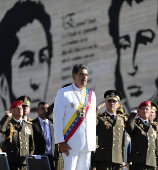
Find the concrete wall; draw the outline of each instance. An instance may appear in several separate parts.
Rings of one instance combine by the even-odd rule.
[[[97,100],[97,104],[102,101],[104,92],[109,89],[116,89],[122,92],[124,98],[122,102],[127,108],[138,105],[143,100],[151,100],[157,102],[157,98],[158,76],[157,72],[158,56],[158,47],[157,7],[157,0],[145,0],[140,3],[120,0],[58,0],[41,0],[39,5],[38,1],[35,3],[28,3],[30,1],[0,0],[0,56],[1,60],[0,84],[0,113],[1,118],[5,110],[9,109],[11,102],[16,98],[25,94],[32,98],[32,113],[29,117],[36,118],[35,110],[38,102],[43,100],[49,103],[53,102],[58,89],[65,84],[72,82],[71,73],[73,65],[79,63],[86,64],[89,68],[89,81],[87,86],[96,92]],[[41,24],[39,18],[42,18],[43,27]],[[49,26],[49,17],[50,19],[50,29]],[[36,16],[37,12],[41,14]]]

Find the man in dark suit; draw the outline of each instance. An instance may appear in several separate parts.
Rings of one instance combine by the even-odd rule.
[[[156,163],[156,134],[153,129],[149,121],[149,118],[151,114],[151,102],[149,101],[143,101],[138,107],[138,115],[136,119],[135,119],[137,112],[137,110],[132,110],[129,117],[128,121],[126,123],[126,128],[128,132],[131,137],[131,144],[132,146],[131,151],[130,160],[132,163],[131,167],[130,165],[130,170],[155,170],[157,166]]]
[[[55,168],[54,162],[55,162],[54,156],[55,146],[54,137],[53,120],[49,118],[48,120],[45,115],[46,115],[47,112],[50,113],[50,111],[48,111],[48,107],[50,108],[48,104],[44,102],[39,102],[37,110],[38,116],[37,118],[33,120],[33,127],[34,137],[35,149],[34,154],[37,155],[46,155],[48,156],[51,167],[52,170],[56,169]],[[49,114],[48,118],[50,116]]]
[[[104,113],[98,114],[97,132],[98,140],[98,147],[95,154],[96,168],[98,170],[109,170],[113,169],[117,170],[121,170],[124,164],[125,160],[125,139],[124,120],[124,116],[122,115],[117,115],[116,113],[117,109],[119,106],[119,102],[122,97],[121,93],[115,90],[109,90],[104,93],[104,97],[106,100],[105,105],[106,103],[106,110]]]

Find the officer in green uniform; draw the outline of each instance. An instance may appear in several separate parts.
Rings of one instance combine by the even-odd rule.
[[[155,170],[156,166],[157,168],[156,161],[156,134],[153,130],[152,126],[149,121],[149,119],[151,112],[151,102],[149,101],[143,101],[138,107],[138,111],[137,110],[132,110],[129,117],[128,121],[126,123],[126,128],[131,138],[131,143],[132,147],[131,150],[130,160],[132,163],[131,167],[130,165],[130,170]],[[136,119],[135,118],[137,114],[137,111],[138,113],[138,115]]]
[[[3,133],[5,141],[3,142],[2,151],[7,153],[8,163],[9,161],[10,170],[27,170],[25,156],[28,155],[33,154],[34,152],[34,148],[33,133],[32,126],[30,123],[26,122],[22,119],[23,114],[23,110],[21,101],[19,100],[14,102],[13,103],[10,108],[10,111],[6,111],[5,116],[1,119],[0,124],[0,132]]]
[[[125,135],[124,124],[125,120],[123,115],[118,115],[117,116],[116,111],[119,106],[119,102],[122,97],[121,93],[115,90],[109,90],[104,93],[104,97],[106,100],[106,110],[103,114],[98,114],[97,130],[98,142],[98,147],[97,147],[95,155],[96,167],[97,170],[110,170],[114,169],[117,170],[121,170],[124,164],[125,160]]]
[[[23,95],[25,96],[21,96],[15,100],[21,100],[23,109],[23,117],[22,117],[25,121],[29,121],[32,122],[32,119],[28,118],[28,114],[29,114],[31,109],[30,108],[31,102],[31,98],[29,96]]]
[[[156,117],[156,113],[158,108],[158,105],[156,103],[152,102],[151,103],[151,111],[150,122],[153,128],[154,134],[156,137],[156,147],[158,147],[158,122],[154,121]],[[156,151],[156,155],[157,159],[156,158],[157,162],[157,168],[158,166],[158,148]]]

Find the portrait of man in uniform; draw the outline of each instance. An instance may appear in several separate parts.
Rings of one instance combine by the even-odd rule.
[[[19,1],[14,4],[14,6],[6,12],[4,16],[0,22],[0,58],[0,95],[5,110],[9,107],[10,103],[11,103],[19,96],[25,94],[29,95],[32,100],[32,107],[31,111],[35,111],[38,102],[42,100],[46,100],[47,95],[47,91],[50,77],[51,69],[51,59],[53,55],[52,52],[52,36],[50,32],[51,24],[50,16],[45,10],[44,5],[39,1]]]
[[[158,103],[158,75],[156,70],[157,68],[158,56],[157,58],[158,53],[157,48],[158,44],[158,40],[157,9],[157,1],[133,0],[117,0],[119,1],[112,0],[111,5],[109,9],[109,32],[111,36],[116,49],[117,57],[116,61],[115,74],[115,85],[116,89],[120,91],[123,95],[124,99],[124,104],[128,109],[136,105],[143,99],[147,99],[154,102]]]

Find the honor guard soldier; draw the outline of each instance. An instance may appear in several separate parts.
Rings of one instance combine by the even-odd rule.
[[[152,102],[151,103],[151,114],[149,119],[151,123],[154,123],[154,119],[155,119],[157,114],[156,114],[158,107],[158,105],[156,103]],[[155,123],[157,123],[156,121]]]
[[[151,103],[151,111],[150,122],[153,128],[154,133],[156,137],[156,147],[158,147],[158,122],[154,121],[156,117],[157,114],[156,114],[158,107],[158,105],[156,103],[152,102]],[[157,162],[157,168],[158,166],[158,148],[156,151],[157,160],[156,158]]]
[[[99,170],[108,170],[113,169],[117,170],[122,169],[123,166],[125,161],[125,138],[124,121],[124,116],[120,114],[116,114],[116,112],[119,106],[119,102],[122,97],[121,93],[115,90],[109,90],[104,93],[104,97],[106,100],[106,110],[104,113],[98,114],[97,130],[98,142],[98,147],[96,150],[95,158],[96,164],[96,169]]]
[[[132,163],[131,167],[130,165],[130,170],[155,170],[156,166],[157,168],[156,159],[156,133],[154,132],[152,127],[149,121],[149,118],[151,114],[151,102],[149,101],[143,101],[138,107],[138,111],[132,110],[129,117],[127,122],[126,123],[126,128],[131,138],[131,144],[132,146],[131,151],[130,160]],[[137,112],[138,112],[138,114],[137,118],[135,118],[137,114]]]
[[[21,101],[19,100],[14,102],[13,103],[10,108],[10,111],[6,111],[5,116],[1,119],[0,124],[0,132],[3,133],[5,141],[3,142],[2,151],[7,153],[8,163],[9,161],[10,170],[27,170],[25,156],[28,155],[33,154],[34,152],[34,148],[33,133],[32,126],[30,123],[26,123],[22,118],[23,114],[23,110]]]
[[[22,118],[26,121],[32,122],[31,121],[33,120],[27,117],[30,112],[31,98],[29,96],[23,95],[25,96],[19,96],[21,97],[17,98],[17,100],[21,100],[23,109],[23,117]]]

